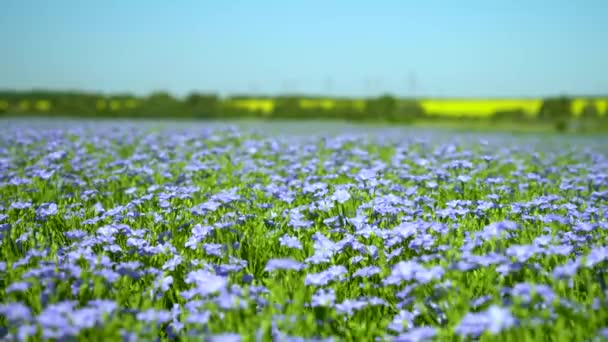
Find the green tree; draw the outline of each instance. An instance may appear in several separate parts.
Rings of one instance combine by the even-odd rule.
[[[562,120],[566,120],[572,116],[572,112],[571,99],[567,97],[563,96],[562,97],[552,98],[548,98],[544,100],[539,110],[538,117],[542,120],[549,121]]]
[[[273,117],[284,118],[304,118],[305,111],[300,107],[299,98],[294,96],[283,96],[278,98],[277,98],[273,112]]]
[[[555,129],[560,132],[568,131],[569,122],[572,117],[572,104],[571,99],[564,96],[561,97],[544,99],[539,112],[538,119],[545,121],[552,122]]]
[[[386,94],[381,96],[377,98],[371,99],[366,101],[365,110],[365,119],[394,120],[397,116],[398,107],[396,99],[390,95]]]
[[[188,109],[192,116],[199,118],[206,118],[217,117],[219,114],[219,99],[217,95],[213,94],[206,94],[192,93],[187,96],[185,101]]]
[[[392,121],[406,122],[410,122],[414,120],[422,117],[425,115],[425,111],[418,101],[412,100],[404,100],[398,101],[397,108],[397,112]]]
[[[139,116],[146,117],[170,117],[175,118],[187,116],[187,111],[185,105],[177,99],[172,96],[168,93],[163,91],[159,91],[151,94],[146,98],[144,100],[142,104],[138,109]]]

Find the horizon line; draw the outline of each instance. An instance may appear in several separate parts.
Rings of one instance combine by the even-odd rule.
[[[384,92],[380,92],[374,95],[356,95],[324,94],[316,92],[278,92],[273,94],[265,93],[260,93],[234,92],[223,94],[219,91],[206,91],[193,89],[184,95],[178,95],[173,92],[161,89],[149,91],[144,94],[138,94],[133,91],[107,91],[70,88],[55,89],[51,88],[39,88],[33,87],[28,89],[0,88],[0,93],[36,93],[40,92],[53,93],[68,93],[94,95],[101,95],[105,97],[127,96],[139,98],[143,98],[162,93],[167,94],[174,98],[180,99],[184,99],[193,94],[200,95],[214,95],[219,98],[226,99],[243,97],[254,98],[306,97],[313,98],[356,98],[360,99],[375,98],[383,96],[390,96],[396,98],[419,99],[529,99],[538,99],[563,97],[572,98],[608,98],[608,93],[602,94],[586,94],[562,92],[550,94],[538,95],[516,95],[494,96],[474,95],[476,96],[464,95],[421,95],[399,94],[390,91]]]

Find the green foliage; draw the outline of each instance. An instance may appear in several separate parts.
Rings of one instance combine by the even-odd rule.
[[[309,118],[314,115],[317,111],[310,110],[300,107],[299,98],[294,96],[284,96],[276,99],[275,107],[273,113],[273,117],[288,118]]]
[[[166,92],[155,92],[147,97],[144,101],[142,105],[137,111],[142,116],[148,116],[148,115],[156,117],[167,116],[186,116],[187,112],[185,110],[185,103],[183,103]]]
[[[582,111],[581,116],[581,118],[591,119],[595,119],[599,117],[599,111],[596,104],[594,102],[588,101]]]
[[[370,118],[379,119],[388,119],[390,120],[396,117],[397,113],[397,103],[396,99],[389,95],[384,95],[377,98],[366,101],[365,109],[366,117]]]
[[[421,105],[417,101],[413,100],[404,100],[398,102],[397,107],[397,119],[402,119],[410,120],[423,117],[425,114],[424,110]]]
[[[544,100],[539,111],[538,117],[542,120],[549,121],[558,120],[571,117],[572,115],[572,102],[570,98],[563,96],[562,97],[552,98],[548,98]]]
[[[193,117],[201,118],[210,117],[214,117],[217,113],[219,109],[219,99],[217,95],[213,94],[207,94],[191,93],[185,100],[187,108],[191,112]]]
[[[559,132],[565,132],[568,128],[568,124],[567,120],[563,118],[560,118],[556,120],[554,124],[555,130]]]
[[[513,110],[509,110],[497,111],[491,116],[492,121],[525,121],[530,119],[530,118],[523,109],[515,109]]]
[[[390,95],[386,94],[379,97],[366,100],[364,110],[357,119],[394,122],[410,122],[417,118],[424,116],[424,110],[417,101],[409,100],[400,100]]]
[[[260,109],[245,108],[233,105],[235,101],[253,99],[247,96],[234,96],[223,100],[215,94],[191,93],[181,100],[166,92],[156,92],[144,97],[137,97],[127,94],[109,96],[80,92],[66,92],[36,91],[34,92],[0,92],[0,98],[10,104],[3,110],[0,105],[0,112],[23,115],[73,116],[77,117],[142,118],[189,118],[206,119],[255,118],[303,119],[334,119],[401,122],[407,122],[424,115],[424,111],[416,100],[399,100],[389,95],[383,96],[365,101],[364,106],[357,106],[354,99],[332,99],[333,106],[303,107],[301,102],[305,97],[292,95],[269,98],[275,104],[271,111]],[[49,108],[43,111],[35,106],[40,99],[45,99]]]
[[[337,120],[400,123],[411,123],[415,121],[456,122],[466,125],[483,121],[496,126],[516,123],[525,125],[533,123],[543,124],[560,131],[565,131],[572,116],[572,99],[564,96],[544,99],[536,117],[531,116],[522,109],[498,111],[489,118],[470,118],[451,116],[427,116],[420,102],[414,99],[397,98],[389,94],[367,99],[310,97],[298,95],[288,95],[262,98],[244,95],[221,98],[216,94],[193,92],[181,99],[161,90],[144,97],[128,94],[116,94],[110,95],[98,93],[32,90],[27,92],[0,91],[0,114],[22,116],[30,115],[43,116],[91,118],[143,118],[198,119],[276,119]],[[588,127],[592,131],[607,119],[608,115],[600,115],[599,110],[594,102],[589,102],[577,122],[578,127]],[[248,102],[265,101],[267,105],[241,105]]]

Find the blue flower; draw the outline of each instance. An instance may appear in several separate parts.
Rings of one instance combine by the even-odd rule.
[[[37,209],[36,214],[41,218],[45,218],[49,216],[53,216],[57,214],[58,210],[58,208],[57,204],[53,203],[44,203]]]
[[[267,263],[265,270],[271,272],[277,270],[293,270],[298,271],[304,268],[304,264],[291,259],[270,259]]]
[[[347,272],[346,267],[339,265],[335,266],[331,266],[326,270],[319,273],[311,273],[306,275],[305,281],[305,285],[309,285],[322,286],[326,285],[332,281],[337,280],[341,280]]]
[[[164,270],[174,271],[176,267],[180,265],[182,263],[183,259],[180,255],[174,255],[174,257],[168,260],[165,263],[162,268]]]
[[[208,255],[210,255],[218,257],[222,257],[224,249],[224,245],[215,243],[204,243],[203,248]]]
[[[71,322],[73,326],[79,329],[88,329],[92,328],[101,323],[103,313],[97,309],[89,307],[84,307],[86,308],[78,309],[71,313],[70,318]]]
[[[339,189],[335,191],[331,198],[333,201],[337,201],[338,203],[343,204],[351,198],[351,197],[348,191],[344,189]]]
[[[167,311],[163,310],[149,309],[141,312],[136,315],[137,320],[142,321],[148,323],[165,323],[171,320],[171,313]]]
[[[12,303],[4,303],[0,304],[0,315],[4,316],[7,320],[13,324],[18,324],[21,322],[30,322],[32,319],[32,313],[30,308],[22,303],[18,302]]]
[[[28,282],[21,281],[15,282],[14,282],[5,288],[6,293],[19,292],[23,292],[27,291],[30,287],[32,285]]]
[[[421,283],[427,283],[434,279],[440,279],[443,275],[444,271],[441,266],[435,266],[429,269],[413,261],[402,261],[393,266],[390,276],[383,281],[385,285],[397,285],[404,281],[410,281],[415,280]]]
[[[242,341],[242,337],[240,334],[234,333],[224,333],[222,334],[218,334],[210,336],[203,341],[207,342],[238,342]]]
[[[301,250],[302,248],[301,242],[295,237],[286,234],[279,238],[279,240],[280,246]]]
[[[455,334],[465,337],[469,336],[475,338],[487,331],[493,334],[497,334],[502,331],[511,328],[517,324],[517,319],[513,317],[509,309],[491,305],[486,311],[477,313],[467,313],[462,319],[455,329]]]
[[[186,284],[193,284],[197,287],[181,294],[189,297],[196,295],[206,296],[217,292],[225,288],[228,283],[227,278],[216,275],[204,270],[196,270],[188,273],[185,280]]]
[[[163,293],[167,291],[171,286],[172,285],[174,280],[172,276],[170,275],[168,276],[164,276],[157,279],[154,286],[156,290],[160,289]]]
[[[399,335],[392,342],[419,342],[432,341],[434,337],[435,337],[437,333],[437,329],[433,327],[429,327],[425,326],[426,327],[417,327],[410,329],[406,332]]]
[[[352,277],[354,278],[357,277],[368,278],[381,272],[381,269],[377,266],[368,266],[359,269],[353,273]]]
[[[414,320],[420,313],[416,311],[412,312],[405,310],[400,310],[399,312],[393,319],[387,328],[393,331],[398,332],[403,332],[404,330],[408,330],[412,328],[414,324]]]
[[[552,272],[552,276],[556,279],[569,279],[573,277],[577,272],[580,266],[580,262],[577,260],[569,260],[565,265],[561,265],[555,266],[555,267]]]
[[[335,304],[336,311],[339,313],[343,313],[348,315],[351,316],[353,315],[355,311],[358,311],[369,305],[368,301],[356,299],[354,300],[346,299],[342,302],[337,304]]]
[[[585,266],[590,267],[592,267],[597,264],[604,261],[608,260],[608,246],[594,246],[591,250],[589,254],[585,257]]]
[[[514,258],[519,262],[525,262],[532,257],[537,253],[538,253],[544,250],[535,245],[512,245],[507,248],[505,254]]]

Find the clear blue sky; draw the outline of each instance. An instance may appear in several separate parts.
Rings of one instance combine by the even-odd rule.
[[[221,94],[298,92],[311,94],[329,92],[334,95],[374,95],[384,92],[400,95],[451,96],[537,96],[542,95],[608,93],[608,0],[586,1],[491,1],[355,1],[310,0],[304,1],[269,0],[249,1],[224,0],[204,1],[106,0],[102,1],[64,0],[3,0],[0,6],[0,89],[66,89],[143,94],[162,89],[181,96],[191,91],[213,91]]]

